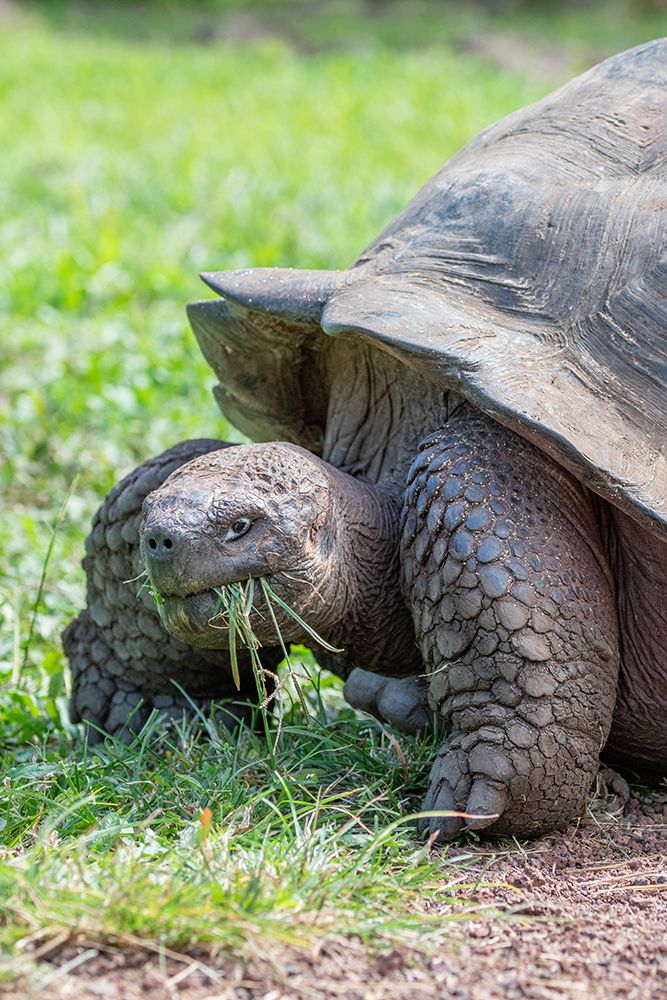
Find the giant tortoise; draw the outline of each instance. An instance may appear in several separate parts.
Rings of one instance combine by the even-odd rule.
[[[194,303],[187,310],[201,349],[220,380],[214,394],[228,419],[257,443],[230,447],[214,441],[186,442],[140,467],[115,489],[99,512],[87,547],[88,606],[67,629],[64,642],[73,667],[73,716],[114,732],[153,707],[179,712],[188,694],[197,703],[232,694],[226,631],[213,625],[221,586],[260,577],[338,652],[316,651],[319,661],[345,678],[349,700],[410,732],[436,718],[443,731],[424,804],[425,811],[463,811],[476,818],[433,816],[429,831],[451,839],[465,827],[501,834],[534,835],[564,824],[582,809],[599,758],[657,776],[667,771],[667,40],[659,39],[609,59],[546,98],[487,129],[444,166],[346,271],[267,269],[205,274],[203,279],[221,298]],[[257,607],[252,622],[272,664],[280,658],[270,621]],[[160,604],[159,618],[151,596],[125,583],[145,567]],[[285,615],[280,623],[289,642],[309,640],[299,623]],[[248,660],[240,664],[242,695],[253,690]]]

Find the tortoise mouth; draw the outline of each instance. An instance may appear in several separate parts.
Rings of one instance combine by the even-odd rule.
[[[229,631],[228,622],[220,592],[223,585],[184,595],[157,593],[157,606],[162,623],[170,634],[192,646],[213,649],[229,649]],[[253,633],[259,642],[275,644],[276,640],[275,630],[262,598],[261,590],[258,585],[255,589],[255,599],[248,618]]]
[[[210,649],[229,649],[230,630],[229,623],[231,616],[236,620],[233,629],[235,642],[244,645],[250,640],[256,646],[273,646],[296,642],[310,644],[312,638],[326,648],[333,649],[300,614],[310,616],[302,603],[303,596],[293,591],[294,578],[284,579],[279,575],[248,577],[241,581],[211,586],[199,591],[186,594],[166,594],[154,588],[157,607],[163,625],[170,634],[191,646]]]
[[[191,645],[206,648],[228,648],[228,630],[220,612],[220,598],[213,588],[184,596],[178,595],[160,595],[158,602],[158,609],[162,622],[169,633]]]

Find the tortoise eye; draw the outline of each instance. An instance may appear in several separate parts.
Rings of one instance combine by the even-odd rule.
[[[241,537],[248,532],[252,525],[252,519],[248,517],[241,517],[234,522],[228,530],[223,541],[233,541]]]

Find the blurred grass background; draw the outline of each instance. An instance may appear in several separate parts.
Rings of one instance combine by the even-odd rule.
[[[0,552],[0,732],[4,745],[6,843],[19,853],[46,823],[57,830],[62,790],[23,800],[12,792],[23,770],[68,755],[78,775],[80,744],[65,722],[65,674],[58,633],[83,602],[83,580],[79,564],[91,514],[109,488],[135,464],[179,440],[197,435],[239,439],[216,410],[209,390],[213,380],[185,323],[184,304],[204,294],[197,271],[248,266],[345,267],[447,157],[487,124],[532,100],[610,53],[667,32],[667,12],[662,2],[539,3],[336,0],[157,2],[0,1]],[[100,817],[91,810],[72,829],[77,835]],[[57,514],[71,486],[72,494],[60,522]],[[205,803],[205,782],[193,797]]]

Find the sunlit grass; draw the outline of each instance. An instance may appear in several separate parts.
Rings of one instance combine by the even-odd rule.
[[[469,900],[474,883],[467,874],[464,859],[450,863],[416,840],[410,814],[417,806],[434,745],[432,737],[404,741],[411,763],[407,779],[395,745],[375,724],[356,721],[348,710],[330,711],[309,687],[310,715],[308,726],[296,704],[283,721],[279,748],[270,753],[262,737],[245,728],[232,737],[209,719],[203,735],[197,722],[183,723],[166,733],[153,719],[130,748],[111,740],[95,751],[82,745],[68,757],[37,747],[27,760],[5,760],[0,815],[6,849],[0,865],[0,948],[26,947],[31,936],[102,942],[158,941],[171,948],[205,947],[247,955],[260,944],[270,951],[282,943],[309,949],[318,938],[354,934],[377,948],[401,941],[428,948],[447,934],[447,923],[423,907],[426,893],[441,902]]]

